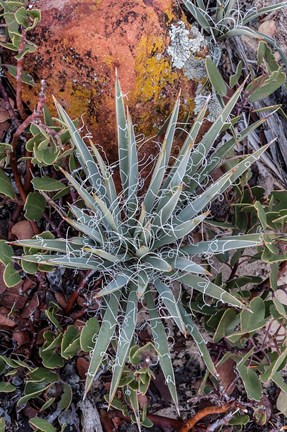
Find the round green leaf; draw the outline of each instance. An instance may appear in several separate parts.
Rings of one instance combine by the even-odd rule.
[[[15,194],[13,190],[11,182],[9,178],[1,168],[0,171],[0,194],[2,194],[12,199],[16,198],[15,197]]]
[[[36,190],[51,192],[52,191],[58,191],[64,189],[66,186],[61,182],[52,178],[48,177],[43,177],[41,178],[35,178],[31,181],[33,185]]]
[[[45,209],[46,204],[46,200],[45,199],[39,192],[35,191],[36,192],[30,192],[28,195],[24,206],[25,214],[26,219],[35,221],[39,221],[41,218]]]

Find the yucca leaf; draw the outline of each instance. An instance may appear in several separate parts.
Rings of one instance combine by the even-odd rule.
[[[175,270],[176,269],[189,273],[193,273],[205,275],[211,275],[211,273],[205,269],[205,268],[198,264],[193,262],[190,260],[186,258],[181,256],[177,256],[177,257],[170,259],[167,260],[172,266]]]
[[[183,2],[186,7],[191,14],[198,23],[202,29],[203,28],[209,35],[213,26],[214,25],[211,20],[205,9],[200,8],[194,5],[192,1],[190,0],[183,0]]]
[[[150,278],[148,274],[145,270],[141,268],[138,272],[138,278],[137,291],[137,295],[138,299],[141,299],[143,296],[149,284],[150,280]]]
[[[242,84],[232,96],[219,114],[217,118],[208,131],[197,145],[194,150],[191,157],[192,161],[187,171],[187,176],[191,177],[197,172],[200,167],[201,162],[205,160],[207,154],[208,154],[212,147],[226,121],[231,113],[241,94],[243,89],[243,85]]]
[[[132,120],[129,111],[127,111],[127,116],[128,138],[129,141],[128,146],[128,179],[127,202],[126,204],[128,209],[128,214],[133,215],[137,209],[137,198],[136,194],[138,186],[139,177],[138,168],[138,162],[137,153],[136,140]]]
[[[168,164],[175,131],[177,123],[179,108],[180,101],[178,97],[176,102],[172,113],[169,122],[162,147],[158,156],[156,164],[154,168],[152,177],[147,191],[144,200],[143,204],[147,212],[151,212],[155,201],[160,189]]]
[[[224,190],[228,187],[232,185],[231,180],[233,172],[229,172],[224,175],[210,186],[200,195],[192,201],[190,201],[188,205],[179,213],[177,217],[179,221],[183,222],[189,220],[205,208],[214,199]]]
[[[205,363],[209,372],[217,378],[218,374],[215,367],[208,350],[204,339],[197,327],[193,321],[191,316],[185,309],[182,304],[179,304],[179,308],[181,312],[181,315],[184,322],[187,330],[190,334],[194,340]]]
[[[82,245],[73,242],[73,239],[69,239],[68,243],[66,239],[51,240],[53,239],[36,238],[38,239],[20,240],[12,242],[11,243],[16,246],[26,247],[46,251],[62,252],[73,251],[77,253],[80,253],[84,243],[83,241]]]
[[[92,231],[92,235],[96,240],[98,243],[103,244],[105,241],[105,237],[103,227],[100,222],[101,222],[97,216],[93,213],[93,216],[88,215],[84,210],[74,205],[70,204],[69,205],[70,209],[77,220],[77,223],[85,226],[84,231],[83,232],[89,236],[89,229],[93,230]],[[73,219],[73,223],[75,222]]]
[[[178,224],[178,225],[174,226],[172,230],[168,230],[166,229],[164,234],[159,239],[154,242],[153,248],[154,250],[162,246],[173,243],[181,239],[189,234],[207,217],[209,213],[207,212],[199,215],[195,218]]]
[[[272,12],[278,9],[280,9],[280,10],[285,7],[287,7],[287,1],[279,3],[270,5],[256,10],[256,12],[252,12],[248,14],[243,18],[242,23],[244,25],[248,24],[251,20],[253,20],[262,15],[268,13]]]
[[[193,217],[199,212],[201,211],[210,203],[221,193],[222,193],[238,179],[266,150],[269,146],[269,143],[252,154],[246,157],[234,168],[230,170],[218,180],[205,190],[201,195],[196,198],[191,202],[181,211],[177,217],[180,221],[184,221]]]
[[[131,278],[131,276],[127,274],[118,274],[115,279],[108,283],[100,292],[96,294],[96,297],[99,297],[111,294],[112,293],[119,290],[124,287],[130,282]]]
[[[176,207],[182,191],[184,185],[179,185],[170,190],[166,195],[161,197],[159,201],[157,211],[156,209],[156,214],[153,219],[152,224],[153,231],[164,226],[171,217]]]
[[[175,322],[180,330],[185,336],[186,334],[186,330],[178,305],[178,303],[174,296],[172,291],[172,287],[167,285],[159,279],[154,280],[154,285],[159,295],[159,300],[160,298],[163,302],[169,314],[168,318],[172,318]]]
[[[105,243],[102,235],[101,232],[97,226],[91,228],[87,225],[83,223],[77,222],[76,220],[66,217],[64,218],[63,218],[67,223],[90,238],[99,243],[101,244]]]
[[[274,38],[270,37],[263,33],[254,30],[249,27],[245,26],[236,26],[238,27],[232,29],[228,31],[218,38],[218,41],[232,37],[236,36],[240,36],[244,35],[255,39],[264,40],[271,45],[274,49],[274,51],[278,51],[281,57],[281,58],[285,65],[286,68],[287,66],[287,57],[283,50],[281,48],[276,42]]]
[[[72,252],[72,256],[66,255],[46,255],[48,254],[40,255],[25,255],[21,256],[21,260],[27,261],[28,262],[32,262],[40,264],[44,264],[52,266],[60,266],[68,268],[75,268],[84,270],[86,269],[99,270],[103,270],[103,268],[109,268],[110,264],[103,261],[93,259],[89,256],[85,257],[75,257]],[[20,257],[14,257],[17,259]]]
[[[171,179],[174,175],[178,167],[182,160],[188,152],[189,148],[194,146],[197,136],[203,123],[210,98],[207,99],[203,107],[198,114],[192,125],[191,129],[188,133],[183,145],[169,172],[166,179],[163,184],[162,189],[165,190],[170,188],[169,185]]]
[[[161,271],[164,272],[168,272],[172,271],[172,268],[170,264],[162,258],[154,254],[147,254],[142,258],[141,262],[147,264],[147,267],[149,267],[155,270]]]
[[[95,345],[93,349],[90,361],[85,384],[84,397],[85,398],[91,386],[99,368],[103,364],[103,360],[106,352],[113,336],[115,332],[117,324],[117,319],[119,304],[120,293],[118,291],[117,293],[111,294],[110,298],[107,302],[107,309],[104,315],[103,319],[97,338]]]
[[[89,247],[90,246],[85,246],[84,248],[83,246],[83,251],[88,252],[101,258],[112,263],[123,262],[124,262],[130,257],[127,255],[115,255],[105,251],[105,250],[97,248]]]
[[[159,362],[165,378],[165,381],[168,387],[173,400],[178,411],[178,400],[175,382],[175,378],[168,344],[167,335],[163,323],[158,315],[152,295],[150,291],[145,293],[145,298],[146,304],[150,318],[150,324],[153,338],[156,349],[159,355]]]
[[[231,18],[232,12],[237,1],[238,0],[228,0],[225,5],[224,10],[224,18],[226,19]]]
[[[72,186],[73,186],[88,208],[95,210],[96,206],[95,205],[95,200],[94,200],[92,195],[85,189],[82,182],[82,184],[80,183],[76,180],[67,172],[61,168],[60,168],[62,172],[69,181]]]
[[[243,249],[251,247],[261,246],[264,242],[264,233],[256,233],[254,234],[249,234],[233,236],[229,236],[225,238],[217,238],[212,240],[199,242],[193,244],[189,244],[180,248],[183,252],[191,255],[214,254],[223,253],[230,250],[234,250]]]
[[[109,208],[117,222],[120,218],[120,213],[118,199],[115,185],[112,174],[108,169],[102,157],[94,144],[91,142],[90,144],[100,169],[103,180],[103,184],[106,190],[107,195],[109,203]]]
[[[110,387],[109,398],[109,403],[111,403],[114,397],[122,374],[125,364],[134,335],[136,325],[137,307],[137,298],[136,287],[133,283],[129,285],[131,286],[123,321],[123,322],[119,330],[118,346],[113,369],[112,379]]]
[[[86,174],[86,177],[89,181],[93,187],[96,192],[101,196],[105,196],[105,190],[102,184],[102,178],[97,165],[94,160],[86,145],[82,139],[77,129],[61,105],[54,98],[54,102],[59,116],[66,126],[70,134],[71,140],[77,151],[76,155],[79,159],[80,163]]]
[[[239,308],[245,308],[245,305],[238,299],[209,280],[195,275],[187,274],[174,274],[175,279],[179,282],[202,293],[204,296],[207,295],[220,301]]]
[[[186,173],[187,168],[190,158],[191,151],[194,144],[190,144],[187,148],[184,154],[180,155],[179,156],[179,161],[177,165],[173,171],[169,176],[169,181],[167,185],[167,189],[169,190],[174,187],[182,185],[182,181]]]
[[[118,227],[111,212],[110,211],[103,200],[98,196],[95,194],[94,193],[93,197],[95,201],[98,205],[102,212],[103,216],[103,218],[114,231],[118,232]]]
[[[128,162],[129,164],[128,155],[128,147],[129,143],[128,138],[128,130],[124,104],[122,93],[120,85],[118,78],[117,71],[116,72],[115,96],[116,100],[116,114],[117,130],[118,144],[119,166],[120,176],[123,190],[125,194],[127,194],[128,188],[128,177],[129,169]]]
[[[260,126],[266,121],[268,117],[262,118],[241,131],[236,137],[230,139],[221,145],[217,147],[210,157],[209,162],[200,172],[198,181],[194,182],[195,186],[202,182],[203,178],[208,174],[212,172],[216,167],[220,165],[225,161],[225,157],[229,151],[229,150],[233,148],[234,144],[240,143],[244,139],[252,132]],[[191,188],[189,185],[189,191]]]

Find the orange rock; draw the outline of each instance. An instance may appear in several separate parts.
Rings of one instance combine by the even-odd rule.
[[[52,109],[52,93],[65,108],[72,118],[81,117],[84,124],[93,135],[95,143],[101,145],[110,160],[116,160],[114,94],[115,68],[117,68],[123,92],[126,96],[126,101],[130,108],[133,120],[137,125],[136,133],[143,133],[146,138],[156,133],[169,115],[178,92],[182,91],[182,116],[193,111],[195,92],[199,80],[191,80],[185,76],[183,69],[173,68],[173,59],[168,52],[171,25],[182,19],[181,11],[172,0],[39,0],[36,5],[42,12],[42,20],[32,34],[33,40],[39,47],[35,54],[26,58],[25,69],[34,75],[38,84],[34,89],[24,87],[24,99],[33,110],[36,103],[40,80],[45,78],[47,85],[48,106]]]

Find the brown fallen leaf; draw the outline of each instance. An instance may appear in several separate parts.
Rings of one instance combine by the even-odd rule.
[[[29,318],[37,309],[39,305],[39,302],[38,293],[34,293],[34,294],[30,301],[27,302],[23,311],[21,315],[21,318]]]
[[[266,20],[268,21],[264,21],[259,27],[258,30],[260,33],[264,33],[266,35],[270,37],[273,37],[275,34],[277,29],[276,22],[273,20]]]
[[[0,326],[3,327],[15,327],[16,325],[15,321],[0,313]]]
[[[20,284],[12,288],[10,288],[5,291],[5,295],[2,297],[1,301],[2,305],[4,305],[10,308],[11,310],[12,306],[14,310],[18,310],[23,308],[24,307],[27,300],[27,297],[22,295],[21,292],[21,287],[22,283],[20,283]]]
[[[216,367],[218,373],[227,395],[231,395],[235,388],[235,380],[237,376],[235,372],[235,362],[233,359],[229,358],[224,363],[217,366]]]
[[[26,239],[31,239],[34,235],[34,231],[31,222],[26,220],[22,220],[24,221],[20,221],[13,225],[11,229],[11,233],[19,240]]]
[[[17,343],[18,347],[18,348],[24,345],[25,345],[29,344],[31,340],[30,333],[26,331],[14,331],[12,335],[12,339]]]
[[[77,360],[76,365],[79,375],[81,378],[82,379],[86,379],[86,374],[88,370],[89,365],[89,361],[83,357],[79,357]]]

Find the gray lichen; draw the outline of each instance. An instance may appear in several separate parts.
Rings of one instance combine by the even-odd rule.
[[[180,21],[175,25],[171,25],[170,33],[170,45],[167,51],[172,58],[173,67],[183,70],[184,75],[190,80],[196,80],[200,82],[203,78],[207,79],[207,75],[205,65],[205,60],[197,55],[196,54],[207,47],[207,42],[196,26],[191,27],[190,30],[187,29],[184,22]],[[218,113],[221,111],[221,107],[219,103],[215,92],[212,92],[208,106],[208,114],[207,119],[212,122],[218,117]],[[197,114],[204,105],[209,94],[208,90],[199,83],[196,92],[194,113]]]
[[[184,22],[180,21],[175,25],[171,25],[170,33],[170,45],[167,51],[172,57],[173,66],[184,71],[185,75],[190,79],[200,79],[201,77],[206,75],[203,65],[204,64],[203,60],[196,58],[194,55],[207,46],[207,42],[196,27],[192,27],[189,31],[185,26]]]
[[[206,117],[210,122],[214,122],[218,117],[218,115],[221,111],[222,109],[219,103],[218,98],[215,92],[212,92],[208,105],[208,116]],[[197,114],[203,107],[205,103],[208,96],[208,94],[206,93],[199,93],[200,89],[198,89],[198,93],[194,100],[195,104],[194,113]]]

